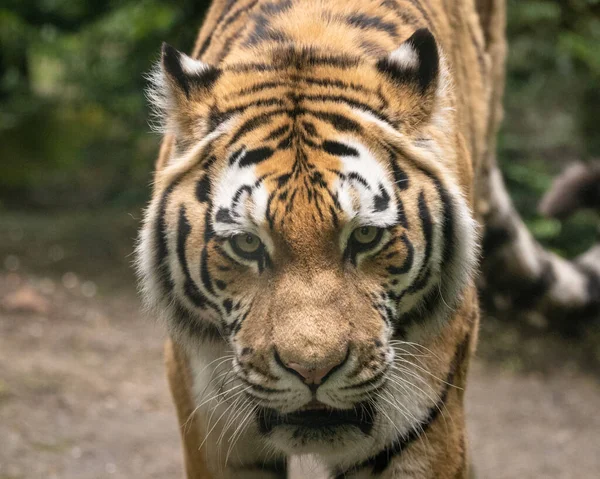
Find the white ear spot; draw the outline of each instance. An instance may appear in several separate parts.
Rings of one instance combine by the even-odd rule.
[[[187,74],[192,76],[197,75],[201,75],[209,69],[209,65],[199,60],[192,59],[191,57],[182,53],[180,59],[181,65],[183,72]]]
[[[411,43],[404,43],[389,55],[389,60],[395,63],[398,68],[409,70],[414,70],[418,69],[419,65],[419,57],[417,52],[414,48]]]

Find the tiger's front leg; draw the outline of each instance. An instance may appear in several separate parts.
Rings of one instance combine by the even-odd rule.
[[[229,385],[230,378],[224,365],[223,359],[217,358],[213,359],[214,363],[200,366],[199,357],[192,361],[182,348],[169,339],[165,345],[165,358],[168,378],[178,417],[187,479],[282,479],[287,477],[287,461],[284,457],[273,452],[264,442],[253,425],[252,408],[244,407],[241,398],[243,388]]]

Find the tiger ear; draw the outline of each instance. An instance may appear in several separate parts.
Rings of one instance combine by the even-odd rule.
[[[167,43],[163,43],[162,48],[161,65],[172,94],[183,94],[188,100],[193,96],[198,94],[207,93],[218,78],[220,74],[220,70],[201,61],[193,59],[187,55],[183,54]]]
[[[439,73],[439,56],[437,44],[433,35],[428,29],[423,28],[414,32],[414,34],[399,47],[388,55],[377,62],[377,69],[398,85],[413,85],[418,88],[420,93],[424,94],[436,86]]]
[[[163,43],[162,48],[161,60],[149,77],[151,84],[147,94],[155,111],[155,115],[161,125],[166,125],[162,129],[169,129],[168,125],[174,120],[181,119],[187,114],[202,108],[202,104],[206,104],[213,86],[221,74],[221,70],[180,52],[167,43]]]

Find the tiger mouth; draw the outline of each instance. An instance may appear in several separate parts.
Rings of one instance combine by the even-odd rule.
[[[322,403],[312,401],[299,409],[290,413],[283,414],[271,409],[264,408],[258,411],[258,418],[260,430],[265,434],[269,433],[275,428],[281,426],[290,426],[314,431],[342,427],[355,427],[367,435],[372,428],[375,412],[374,407],[368,403],[362,403],[351,409],[340,409],[332,408]]]

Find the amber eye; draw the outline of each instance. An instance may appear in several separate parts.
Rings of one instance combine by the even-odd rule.
[[[348,243],[344,255],[347,258],[353,263],[356,264],[358,254],[363,253],[368,253],[376,249],[376,248],[381,242],[384,236],[384,229],[372,226],[364,226],[354,229],[348,239]]]
[[[380,233],[381,229],[371,226],[364,226],[354,230],[352,234],[353,238],[358,244],[366,246],[374,242],[378,237]]]
[[[262,247],[262,243],[258,236],[250,233],[246,233],[233,236],[230,241],[234,250],[239,254],[246,257],[251,257],[256,254],[260,251]]]

